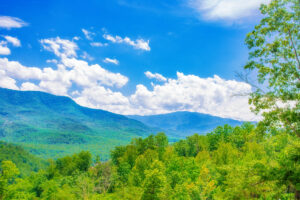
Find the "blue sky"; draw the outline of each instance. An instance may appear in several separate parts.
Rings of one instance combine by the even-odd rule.
[[[139,114],[143,115],[165,113],[183,110],[206,113],[218,116],[244,120],[253,120],[257,118],[250,113],[246,95],[237,95],[251,92],[251,86],[236,79],[235,72],[241,71],[247,60],[248,52],[244,44],[245,36],[261,18],[258,11],[259,5],[269,0],[255,0],[248,2],[241,0],[176,0],[170,1],[122,0],[52,1],[38,1],[34,0],[22,1],[13,0],[9,1],[0,0],[0,86],[13,89],[26,90],[38,90],[71,97],[78,103],[85,106],[107,110],[122,114]]]

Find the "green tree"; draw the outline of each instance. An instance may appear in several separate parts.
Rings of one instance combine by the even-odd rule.
[[[300,64],[299,60],[300,50],[300,5],[299,0],[272,0],[270,4],[261,6],[261,13],[265,16],[257,26],[256,25],[254,30],[247,35],[246,40],[246,44],[250,50],[249,61],[245,67],[245,69],[253,70],[256,69],[259,83],[265,85],[256,87],[256,91],[252,93],[249,102],[252,106],[252,110],[256,113],[262,113],[264,120],[258,124],[265,130],[271,130],[274,128],[284,128],[288,133],[300,136],[300,106],[299,102],[300,96]],[[261,89],[265,87],[267,89]]]
[[[158,200],[162,199],[162,195],[164,194],[164,188],[166,185],[166,179],[164,173],[164,167],[163,163],[159,161],[155,161],[152,165],[150,170],[146,170],[145,173],[146,176],[144,184],[144,191],[141,199],[144,200]]]
[[[19,175],[20,172],[19,171],[15,164],[11,161],[3,161],[1,162],[0,175],[0,199],[6,199],[6,196],[8,191],[8,187],[9,185],[17,175]]]

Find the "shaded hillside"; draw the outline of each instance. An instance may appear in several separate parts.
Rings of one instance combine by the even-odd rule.
[[[202,134],[212,131],[215,127],[220,126],[227,124],[234,126],[240,125],[244,122],[235,120],[217,117],[206,114],[197,113],[193,112],[173,112],[175,113],[163,114],[159,115],[141,116],[132,115],[127,117],[138,120],[143,123],[149,126],[159,128],[166,130],[167,135],[170,135],[174,137],[185,137],[191,135],[195,133]]]
[[[54,158],[83,150],[90,150],[94,155],[100,154],[103,159],[107,158],[111,148],[117,145],[127,144],[133,137],[145,136],[151,133],[152,129],[140,122],[120,115],[101,110],[87,108],[80,106],[68,97],[57,96],[41,92],[31,91],[18,91],[0,88],[0,139],[9,142],[20,144],[33,153],[46,158],[50,157]]]
[[[22,148],[22,147],[4,142],[0,141],[0,163],[3,161],[10,160],[16,164],[16,166],[20,169],[21,175],[28,175],[32,172],[36,172],[41,169],[45,169],[46,168],[48,164],[47,164],[46,160],[41,159],[31,154]]]

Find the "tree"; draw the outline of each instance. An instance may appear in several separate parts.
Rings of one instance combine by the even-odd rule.
[[[20,174],[19,170],[18,169],[15,164],[11,161],[3,161],[1,162],[0,175],[0,200],[5,199],[5,198],[7,194],[7,188],[10,183],[16,176]]]
[[[263,86],[255,87],[256,91],[252,93],[248,103],[253,106],[252,109],[255,113],[262,113],[264,120],[258,124],[265,130],[272,130],[272,128],[279,128],[283,129],[289,133],[300,137],[300,106],[299,102],[300,96],[300,64],[299,60],[300,50],[300,4],[299,0],[272,0],[269,5],[262,5],[260,10],[264,17],[257,26],[255,26],[254,30],[247,35],[246,39],[246,43],[250,51],[249,56],[249,60],[244,69],[257,70],[258,82]],[[266,87],[266,89],[261,88]]]
[[[163,190],[166,184],[166,179],[164,173],[164,168],[163,163],[162,163],[159,161],[154,161],[154,163],[152,165],[150,170],[146,170],[145,173],[146,176],[144,184],[144,191],[141,199],[144,200],[157,200],[162,199],[161,197],[163,194]]]

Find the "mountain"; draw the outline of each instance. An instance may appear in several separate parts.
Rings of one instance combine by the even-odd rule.
[[[197,113],[193,112],[175,112],[173,113],[156,115],[144,116],[132,115],[126,116],[139,121],[147,125],[152,127],[161,129],[166,131],[167,135],[175,137],[179,137],[182,138],[196,133],[200,134],[204,134],[211,131],[218,126],[221,126],[227,124],[234,126],[240,125],[244,122],[241,121],[224,118],[213,116],[206,114]]]
[[[34,154],[39,155],[44,158],[55,158],[83,150],[89,150],[95,155],[99,154],[102,159],[107,159],[110,151],[114,146],[126,144],[134,137],[145,136],[153,132],[153,129],[136,120],[127,118],[127,117],[102,110],[92,109],[80,106],[68,97],[57,96],[42,92],[32,91],[18,91],[0,88],[0,140],[22,145],[27,150]]]

